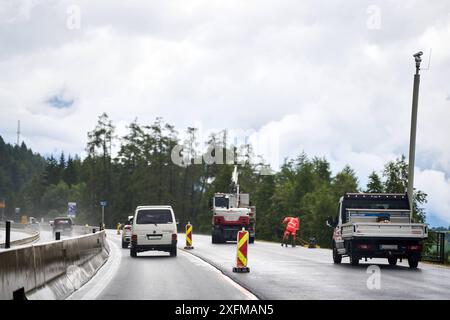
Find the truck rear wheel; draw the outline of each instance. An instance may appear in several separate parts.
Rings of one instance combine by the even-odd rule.
[[[350,264],[353,266],[358,266],[359,264],[359,257],[357,255],[353,254],[352,254],[349,256],[350,260]]]
[[[214,230],[212,233],[212,243],[215,244],[219,243],[223,243],[224,241],[223,237],[220,231]]]
[[[333,245],[333,262],[336,264],[340,264],[342,261],[342,255],[339,254],[335,245]]]
[[[419,257],[413,256],[408,258],[408,262],[410,269],[415,269],[418,267],[419,259],[420,261]]]
[[[397,264],[397,260],[399,260],[395,257],[389,257],[388,259],[389,265],[394,266]]]

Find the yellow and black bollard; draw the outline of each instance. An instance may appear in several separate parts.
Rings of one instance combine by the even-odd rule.
[[[186,247],[185,245],[184,249],[193,249],[194,247],[192,245],[192,226],[189,221],[185,228],[186,234]]]
[[[248,253],[249,234],[250,233],[243,228],[242,227],[242,231],[239,231],[237,237],[237,248],[236,267],[233,267],[232,271],[234,272],[241,273],[247,273],[251,271],[247,265],[248,261],[247,257]]]

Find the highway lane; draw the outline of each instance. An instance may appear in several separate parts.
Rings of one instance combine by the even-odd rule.
[[[48,228],[39,228],[37,227],[34,229],[40,233],[39,239],[34,242],[21,245],[11,246],[15,248],[31,245],[29,244],[37,244],[49,242],[54,241],[55,237],[52,231],[48,230]],[[11,232],[11,241],[18,240],[24,238],[29,237],[31,234],[19,231],[13,230]],[[66,239],[84,234],[85,233],[79,233],[74,230],[72,236],[66,235],[61,235],[61,239]],[[5,238],[5,231],[0,228],[0,243],[3,243]],[[0,249],[1,251],[5,249]]]
[[[107,237],[111,245],[111,255],[109,260],[91,281],[72,295],[69,299],[106,299],[110,300],[131,299],[172,299],[176,300],[193,299],[210,299],[214,300],[229,299],[238,300],[256,298],[246,290],[240,287],[219,271],[201,260],[187,253],[178,250],[178,257],[170,257],[166,252],[147,252],[139,253],[137,258],[130,258],[129,249],[121,249],[121,238],[115,231],[107,230]]]
[[[261,299],[450,299],[450,267],[436,266],[420,262],[418,270],[410,270],[405,262],[393,267],[389,266],[386,259],[374,259],[367,262],[361,261],[360,266],[351,266],[348,262],[348,258],[344,258],[341,265],[333,264],[331,250],[325,249],[311,249],[300,247],[282,247],[276,243],[257,241],[249,247],[249,265],[251,272],[247,274],[237,274],[232,272],[236,255],[236,243],[218,244],[211,244],[211,237],[193,234],[193,245],[195,249],[189,252],[213,264],[234,280],[241,284]],[[380,271],[379,289],[377,289],[377,282],[368,267],[372,265],[378,267]],[[184,234],[179,235],[180,249],[184,244]]]
[[[12,241],[19,240],[30,236],[30,234],[24,232],[13,230],[11,230],[10,239]],[[3,229],[0,229],[0,243],[4,243],[5,239],[5,232],[7,232]]]

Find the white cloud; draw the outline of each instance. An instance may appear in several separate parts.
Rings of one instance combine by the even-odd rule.
[[[436,216],[444,221],[449,222],[450,220],[450,179],[444,172],[433,170],[424,170],[415,172],[416,187],[420,189],[425,190],[428,195],[428,209]]]

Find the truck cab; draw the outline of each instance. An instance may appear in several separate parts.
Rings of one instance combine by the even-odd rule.
[[[238,231],[243,228],[249,232],[249,242],[253,244],[255,235],[255,207],[249,205],[249,194],[243,194],[221,193],[215,193],[214,197],[210,203],[213,214],[212,221],[212,243],[224,243],[227,241],[236,241]]]
[[[352,265],[358,265],[360,259],[387,258],[390,265],[396,265],[398,259],[407,259],[409,264],[410,268],[417,268],[421,255],[424,240],[428,237],[428,225],[412,222],[411,211],[407,194],[395,194],[355,193],[346,193],[339,201],[337,216],[333,219],[329,218],[326,224],[334,228],[333,237],[333,263],[341,263],[343,257],[348,256]]]

